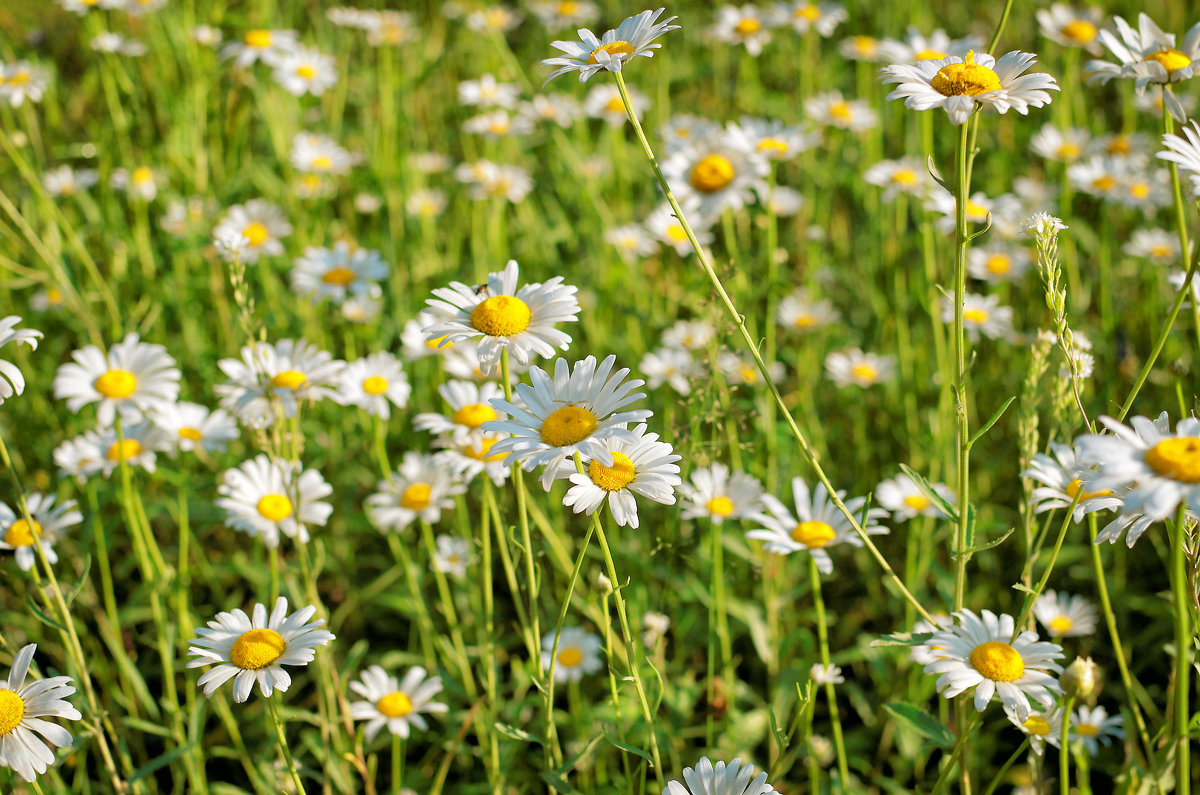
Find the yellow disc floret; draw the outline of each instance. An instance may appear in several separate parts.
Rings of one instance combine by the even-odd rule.
[[[1007,274],[1011,269],[1012,265],[1012,261],[1009,255],[1001,253],[996,253],[989,256],[985,263],[986,270],[996,275],[1000,275]]]
[[[1079,494],[1079,501],[1082,502],[1095,497],[1106,497],[1113,496],[1114,492],[1106,489],[1094,491],[1088,491],[1082,488],[1082,482],[1078,477],[1069,482],[1065,489],[1066,495],[1073,499]],[[1080,494],[1081,489],[1083,494]]]
[[[1073,628],[1074,622],[1070,617],[1063,615],[1059,615],[1050,621],[1048,627],[1052,633],[1061,635]]]
[[[131,439],[126,440],[113,443],[105,454],[108,461],[130,460],[138,456],[142,450],[142,446],[137,440]]]
[[[271,664],[283,654],[287,646],[286,642],[280,634],[274,630],[266,628],[259,628],[246,631],[234,642],[230,652],[230,662],[244,670],[259,670]]]
[[[743,36],[748,36],[758,32],[762,27],[761,21],[753,17],[744,17],[735,25],[734,29],[737,34]]]
[[[1040,736],[1047,736],[1051,731],[1051,726],[1045,718],[1039,715],[1031,715],[1022,725],[1031,735]]]
[[[932,88],[945,96],[976,96],[1001,89],[1001,85],[997,74],[991,68],[975,63],[973,50],[966,55],[965,63],[949,64],[941,68],[931,80]]]
[[[1188,483],[1200,483],[1200,438],[1194,437],[1165,438],[1145,453],[1145,462],[1158,474],[1177,481]]]
[[[598,426],[597,417],[587,408],[580,406],[565,406],[551,413],[542,424],[540,431],[540,437],[543,442],[553,447],[563,447],[576,444],[591,435]]]
[[[970,664],[984,677],[997,682],[1010,682],[1018,679],[1024,674],[1024,663],[1019,653],[1009,644],[999,641],[988,641],[976,647],[969,656]]]
[[[264,49],[272,46],[272,36],[270,31],[262,29],[255,29],[245,33],[244,42],[247,46],[258,49]]]
[[[346,286],[357,280],[357,275],[352,269],[345,267],[336,267],[328,271],[321,276],[321,281],[327,284],[335,286]]]
[[[977,308],[972,308],[964,311],[963,316],[964,321],[972,324],[981,325],[987,322],[990,316],[986,310]]]
[[[257,221],[253,221],[246,226],[242,231],[242,236],[247,240],[247,244],[252,247],[261,247],[270,237],[269,232],[264,224]]]
[[[948,53],[941,51],[927,48],[914,54],[914,61],[929,60],[945,60],[949,55]]]
[[[137,389],[137,378],[129,371],[118,369],[113,369],[105,372],[94,381],[93,386],[103,397],[111,399],[124,399],[132,395]]]
[[[1099,729],[1097,726],[1089,724],[1079,724],[1073,727],[1073,731],[1080,736],[1089,737],[1095,736],[1099,733]]]
[[[193,427],[181,427],[178,431],[178,436],[183,439],[194,441],[199,441],[203,439],[203,432]]]
[[[712,514],[723,517],[729,516],[734,510],[734,505],[731,499],[726,496],[718,496],[707,501],[705,508]]]
[[[689,181],[692,187],[698,191],[708,194],[716,192],[728,186],[733,180],[736,174],[735,168],[730,160],[722,155],[713,153],[705,156],[694,165],[689,176]]]
[[[0,736],[5,736],[13,732],[20,724],[25,712],[25,703],[17,693],[10,689],[0,689]]]
[[[41,530],[40,524],[34,521],[32,527],[23,518],[15,521],[6,531],[4,537],[4,542],[11,547],[29,546],[33,544],[34,538],[34,532],[40,536]]]
[[[606,491],[618,491],[625,488],[636,478],[637,472],[631,460],[625,454],[612,450],[613,466],[606,466],[594,459],[590,464],[588,472],[589,476],[595,485]]]
[[[422,511],[430,506],[432,489],[431,484],[425,483],[415,483],[408,486],[404,491],[401,497],[400,504],[403,508],[414,511]]]
[[[867,363],[860,363],[854,365],[851,369],[851,374],[860,381],[865,382],[872,382],[876,380],[879,374],[877,368]]]
[[[816,521],[800,521],[792,530],[790,534],[792,540],[810,549],[823,547],[836,537],[836,533],[830,525],[824,522]]]
[[[1165,48],[1145,56],[1144,61],[1159,63],[1166,71],[1169,77],[1175,72],[1188,66],[1191,64],[1191,59],[1186,55],[1178,50],[1171,48]]]
[[[1079,44],[1088,44],[1092,42],[1098,34],[1098,30],[1095,24],[1087,20],[1080,19],[1076,19],[1063,26],[1059,31],[1063,36]]]
[[[557,660],[560,665],[569,668],[579,665],[583,659],[583,654],[579,649],[571,647],[561,650],[558,654]]]
[[[256,508],[259,514],[264,518],[273,522],[278,522],[291,516],[293,512],[293,506],[291,500],[285,494],[273,493],[264,496],[257,501]]]
[[[922,495],[918,494],[914,494],[903,497],[903,502],[906,506],[915,511],[919,512],[924,510],[929,507],[929,500]]]
[[[601,46],[592,51],[587,62],[594,65],[599,63],[596,54],[600,52],[607,52],[610,56],[627,55],[631,55],[635,52],[633,47],[628,41],[618,40]]]
[[[384,696],[377,701],[376,707],[381,714],[389,718],[397,718],[404,717],[412,712],[413,708],[410,697],[403,692],[397,691]]]
[[[457,424],[473,429],[477,429],[485,422],[498,419],[498,413],[488,405],[480,403],[466,405],[454,412],[452,419]]]
[[[389,381],[385,378],[381,376],[371,376],[363,380],[362,387],[364,392],[369,395],[376,396],[383,394],[389,389]]]
[[[296,370],[285,370],[275,375],[271,380],[271,385],[276,388],[288,389],[295,391],[307,382],[308,378],[303,372]]]
[[[789,149],[787,142],[779,138],[773,137],[764,137],[757,145],[756,150],[760,153],[768,157],[783,157],[788,153]]]
[[[484,300],[472,310],[470,318],[472,326],[479,331],[489,336],[510,336],[520,333],[528,327],[532,315],[527,304],[516,296],[498,295]]]

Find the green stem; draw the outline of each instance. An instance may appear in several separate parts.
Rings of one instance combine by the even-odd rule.
[[[956,613],[963,608],[965,591],[968,508],[969,440],[965,389],[966,375],[966,362],[963,317],[965,290],[966,259],[968,244],[966,229],[966,211],[969,198],[968,151],[969,125],[963,123],[960,127],[955,163],[956,183],[956,232],[954,276],[954,315],[952,341],[952,358],[955,369],[953,381],[955,385],[958,419],[957,471],[958,487],[958,522],[955,529],[955,569],[953,609]]]
[[[1030,744],[1030,739],[1028,735],[1015,751],[1002,766],[992,780],[982,795],[992,795],[1000,784],[1009,770],[1012,766],[1028,748]]]
[[[393,795],[399,795],[403,788],[404,747],[403,740],[398,734],[393,734],[391,738],[391,765],[392,791]]]
[[[931,791],[932,795],[938,795],[953,777],[953,773],[958,766],[970,736],[980,723],[978,717],[974,717],[963,727],[945,765],[942,770]]]
[[[1059,775],[1060,795],[1070,795],[1069,772],[1070,753],[1069,736],[1071,716],[1075,701],[1075,696],[1067,696],[1063,708],[1060,732],[1059,763]]]
[[[1189,697],[1189,675],[1191,667],[1193,642],[1190,601],[1187,592],[1188,586],[1185,541],[1186,505],[1180,501],[1175,522],[1175,536],[1171,540],[1171,558],[1175,624],[1176,666],[1174,688],[1174,724],[1172,728],[1173,741],[1176,745],[1176,786],[1178,792],[1191,792],[1191,787],[1188,724],[1190,718]]]
[[[268,697],[266,700],[270,716],[275,729],[280,748],[284,756],[288,771],[297,793],[301,795],[306,791],[297,769],[296,765],[285,736],[283,725],[278,713],[274,698]]]
[[[820,572],[814,558],[809,554],[809,564],[813,598],[817,616],[819,651],[821,662],[827,673],[831,667],[826,616],[820,580]],[[848,763],[844,743],[843,734],[833,682],[826,681],[825,692],[828,701],[839,774],[839,789],[843,792],[848,791],[849,779]]]

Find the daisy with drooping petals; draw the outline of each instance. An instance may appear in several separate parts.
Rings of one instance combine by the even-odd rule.
[[[777,323],[786,329],[797,332],[807,332],[816,330],[837,321],[840,315],[828,299],[813,300],[806,290],[801,289],[781,299],[777,308],[776,319]]]
[[[1047,743],[1056,748],[1060,747],[1063,709],[1060,705],[1051,710],[1031,710],[1027,717],[1019,720],[1016,710],[1005,707],[1005,713],[1014,726],[1028,736],[1031,748],[1037,756],[1041,756]]]
[[[937,517],[945,517],[945,511],[927,496],[908,475],[900,474],[888,480],[882,481],[875,490],[875,496],[881,506],[892,513],[892,519],[899,521],[907,521],[918,516]],[[954,494],[946,485],[939,483],[929,484],[936,494],[953,507],[956,499]]]
[[[228,42],[222,49],[221,54],[222,59],[233,59],[236,67],[245,68],[260,60],[269,65],[274,66],[284,54],[298,47],[298,33],[293,30],[277,30],[253,29],[244,34],[241,40]]]
[[[120,465],[122,460],[130,467],[139,467],[151,473],[156,471],[156,454],[173,449],[174,440],[150,422],[144,421],[125,425],[120,435],[114,427],[89,431],[77,438],[63,443],[54,452],[54,461],[65,474],[73,475],[82,483],[91,475],[100,474],[107,479]]]
[[[442,510],[454,507],[454,496],[465,492],[466,488],[442,457],[410,451],[405,454],[398,469],[377,485],[377,492],[366,498],[365,507],[369,519],[382,531],[401,531],[416,519],[432,524],[440,519]]]
[[[254,199],[243,204],[230,207],[214,229],[214,238],[218,240],[229,239],[243,239],[244,243],[236,250],[240,260],[245,263],[255,263],[262,256],[278,256],[284,253],[282,238],[290,235],[293,229],[280,208],[262,199]]]
[[[1098,8],[1075,8],[1058,2],[1051,4],[1050,8],[1037,10],[1036,15],[1041,35],[1061,46],[1083,48],[1093,54],[1098,54],[1102,51],[1098,39],[1103,13]]]
[[[1192,77],[1196,70],[1195,64],[1200,55],[1200,22],[1193,25],[1186,33],[1182,42],[1177,49],[1175,34],[1165,34],[1146,13],[1140,13],[1138,17],[1138,29],[1134,30],[1121,16],[1114,17],[1113,24],[1117,33],[1102,29],[1098,35],[1100,42],[1118,59],[1116,64],[1100,60],[1089,61],[1084,69],[1092,73],[1089,82],[1105,83],[1114,78],[1134,78],[1136,94],[1141,95],[1150,83],[1164,85],[1163,99],[1167,109],[1178,122],[1183,123],[1186,119],[1183,109],[1166,86]]]
[[[941,60],[951,56],[964,56],[970,51],[983,46],[983,40],[975,36],[970,36],[960,39],[952,39],[940,28],[925,36],[917,27],[909,26],[903,40],[891,39],[884,39],[878,43],[878,51],[881,60],[895,64],[914,64],[926,60]]]
[[[1033,610],[1035,616],[1053,637],[1067,637],[1086,636],[1092,634],[1096,627],[1097,615],[1095,607],[1080,595],[1074,595],[1048,590],[1035,599]]]
[[[916,158],[909,157],[896,160],[884,160],[870,166],[863,174],[863,180],[868,184],[875,185],[884,188],[882,196],[884,201],[891,201],[901,194],[924,197],[928,194],[932,183],[925,165]]]
[[[20,316],[10,315],[0,319],[0,347],[10,343],[27,345],[32,349],[36,349],[38,342],[43,336],[42,332],[31,329],[15,329],[22,320]],[[10,362],[0,359],[0,406],[7,399],[15,395],[21,395],[25,387],[25,379],[19,369]]]
[[[863,352],[858,347],[839,352],[832,352],[827,355],[824,364],[828,378],[840,387],[854,385],[866,388],[895,378],[896,357]]]
[[[376,283],[388,276],[388,267],[379,251],[357,247],[352,248],[346,241],[338,241],[332,249],[319,247],[308,247],[303,257],[296,259],[291,274],[291,287],[295,292],[315,300],[327,298],[341,302],[349,295],[359,295],[369,292]]]
[[[488,382],[481,384],[455,380],[439,386],[438,391],[451,410],[450,417],[436,413],[423,413],[416,416],[413,422],[417,429],[439,434],[451,434],[456,441],[481,438],[484,434],[480,429],[484,422],[505,418],[489,403],[492,399],[502,397],[503,392],[499,384]]]
[[[624,409],[646,395],[633,391],[644,383],[641,379],[624,380],[630,371],[627,367],[613,371],[616,356],[610,355],[598,364],[593,355],[571,365],[563,358],[555,360],[553,377],[538,366],[529,370],[530,383],[515,386],[517,403],[501,399],[491,400],[493,407],[509,415],[511,419],[484,423],[483,431],[511,434],[492,447],[493,454],[508,453],[507,463],[520,462],[528,472],[541,465],[546,467],[540,482],[548,492],[560,463],[577,452],[606,466],[614,465],[608,442],[612,436],[628,436],[627,424],[649,419],[653,412],[646,409]]]
[[[268,619],[266,607],[261,603],[255,605],[249,618],[241,609],[220,613],[204,628],[198,628],[187,653],[194,658],[187,662],[187,668],[216,664],[197,681],[209,699],[216,689],[230,679],[234,679],[233,692],[235,702],[242,703],[248,699],[256,682],[263,697],[270,697],[274,691],[286,692],[293,681],[283,666],[305,666],[314,659],[317,647],[326,645],[336,636],[321,628],[325,619],[309,620],[317,611],[316,606],[307,606],[288,617],[286,597],[279,597]]]
[[[683,777],[686,786],[676,781],[670,781],[661,795],[770,795],[775,792],[774,787],[766,782],[767,774],[764,770],[756,775],[752,765],[743,765],[741,759],[736,758],[727,765],[724,761],[717,762],[715,766],[707,757],[702,757],[694,768],[684,768]]]
[[[684,519],[708,518],[715,525],[720,525],[724,520],[746,519],[762,511],[763,486],[758,479],[740,470],[731,472],[725,464],[715,463],[707,467],[701,467],[692,471],[689,482],[683,483],[678,487]]]
[[[0,502],[0,550],[14,550],[18,567],[25,572],[29,570],[36,564],[35,536],[48,562],[54,564],[58,559],[52,548],[62,531],[81,522],[83,518],[74,500],[67,500],[55,506],[55,496],[32,492],[26,498],[26,504],[32,523],[32,527],[19,511],[14,511],[6,504]]]
[[[665,9],[661,8],[654,11],[647,10],[626,19],[616,29],[607,31],[599,39],[588,29],[579,29],[580,42],[556,41],[551,45],[563,52],[562,56],[545,59],[540,63],[545,66],[559,66],[546,79],[546,83],[558,76],[571,71],[579,71],[581,83],[601,69],[619,73],[626,62],[637,56],[653,57],[653,50],[661,47],[661,43],[654,43],[654,39],[680,26],[670,24],[676,17],[672,16],[661,22],[657,21]]]
[[[824,485],[819,482],[811,492],[803,478],[795,477],[792,481],[792,494],[795,507],[795,515],[774,495],[764,494],[761,501],[767,510],[749,517],[763,528],[746,532],[747,538],[765,541],[763,548],[766,553],[785,555],[804,550],[812,557],[821,573],[828,575],[833,572],[833,563],[825,547],[841,543],[862,547],[863,542],[844,513],[836,507]],[[836,496],[842,500],[847,511],[861,522],[862,529],[869,535],[888,534],[888,529],[876,523],[887,516],[887,512],[880,508],[871,508],[862,513],[868,499],[861,497],[844,500],[845,491],[839,491]]]
[[[983,295],[968,293],[964,295],[962,316],[964,329],[971,343],[977,343],[981,335],[991,339],[1007,339],[1013,335],[1012,316],[1012,307],[999,306],[999,295]],[[942,318],[945,323],[953,322],[955,314],[952,300],[944,296],[942,304]]]
[[[7,680],[0,680],[0,764],[9,767],[26,782],[33,783],[37,775],[44,774],[54,760],[53,748],[70,746],[73,738],[69,731],[45,719],[52,718],[80,720],[83,715],[64,698],[75,693],[74,681],[68,676],[50,677],[24,683],[36,649],[36,643],[21,648],[14,657]]]
[[[339,385],[339,402],[361,408],[374,416],[386,420],[390,418],[391,407],[402,408],[406,406],[412,390],[401,363],[396,357],[386,351],[373,354],[347,364],[338,377]]]
[[[214,503],[226,512],[225,526],[261,537],[269,548],[278,548],[280,533],[303,542],[308,542],[307,525],[325,526],[333,509],[331,505],[320,500],[332,494],[333,489],[315,469],[302,469],[298,462],[288,461],[273,462],[264,454],[225,472],[224,481],[217,490],[223,496]]]
[[[1039,453],[1035,455],[1028,468],[1020,474],[1043,484],[1032,491],[1030,502],[1035,514],[1072,505],[1078,495],[1079,500],[1073,511],[1074,522],[1080,522],[1086,514],[1100,510],[1120,509],[1124,503],[1110,490],[1104,489],[1094,490],[1083,485],[1095,475],[1095,470],[1078,462],[1075,447],[1051,441],[1049,455]]]
[[[364,731],[367,741],[371,742],[385,726],[391,734],[407,739],[413,726],[422,731],[428,730],[428,725],[421,713],[443,713],[449,711],[446,704],[431,701],[443,688],[440,676],[427,677],[427,670],[420,666],[413,666],[400,681],[375,664],[362,673],[361,680],[349,683],[350,689],[367,700],[350,703],[352,719],[367,721]]]
[[[67,400],[68,410],[77,413],[85,405],[97,403],[97,416],[101,425],[111,425],[119,411],[124,420],[137,420],[145,412],[160,404],[173,402],[178,398],[180,371],[164,346],[142,342],[136,333],[129,333],[121,343],[114,344],[106,353],[91,344],[72,353],[73,362],[60,365],[52,385],[55,397]]]
[[[498,370],[502,351],[507,350],[519,364],[528,365],[535,355],[545,357],[553,356],[556,348],[566,350],[571,340],[570,336],[554,327],[557,322],[575,321],[580,310],[576,295],[577,287],[563,284],[563,277],[557,276],[544,283],[530,283],[518,289],[518,264],[511,259],[503,271],[489,274],[486,288],[482,289],[454,281],[449,287],[434,289],[435,298],[426,302],[434,312],[446,318],[425,329],[427,339],[442,338],[444,343],[479,338],[479,355],[485,376],[493,376]]]
[[[555,683],[579,681],[585,674],[593,673],[602,667],[600,653],[602,646],[601,638],[580,628],[564,628],[558,637],[556,651],[555,646],[556,635],[552,632],[545,635],[542,639],[542,668],[548,668],[553,658],[555,664],[554,679]]]
[[[1091,708],[1082,705],[1071,716],[1070,721],[1069,738],[1073,740],[1082,740],[1089,754],[1095,757],[1099,752],[1099,745],[1108,746],[1115,739],[1124,738],[1123,723],[1123,716],[1119,714],[1109,717],[1106,709],[1102,705]]]
[[[982,712],[995,695],[1005,706],[1013,710],[1018,720],[1024,722],[1031,714],[1030,697],[1048,709],[1054,706],[1054,695],[1062,689],[1051,673],[1060,673],[1063,667],[1054,661],[1064,656],[1061,647],[1054,643],[1039,641],[1034,631],[1023,631],[1014,637],[1014,618],[1006,614],[996,615],[985,609],[978,615],[967,609],[954,614],[957,625],[934,633],[928,644],[939,649],[939,658],[925,665],[926,673],[938,675],[937,688],[946,698],[952,698],[974,686],[974,708]]]
[[[835,665],[826,666],[822,664],[814,664],[810,670],[809,677],[814,683],[821,684],[843,684],[845,680],[840,667]]]
[[[962,125],[976,109],[986,106],[1002,114],[1011,108],[1025,116],[1030,107],[1041,107],[1051,102],[1050,90],[1060,90],[1053,77],[1045,73],[1022,74],[1035,62],[1036,55],[1017,51],[1011,52],[997,60],[990,55],[969,51],[965,57],[951,56],[943,59],[921,61],[915,64],[895,64],[881,69],[883,82],[900,84],[887,96],[888,100],[905,98],[905,106],[914,110],[944,109],[954,125]]]
[[[303,400],[337,399],[338,377],[346,364],[303,340],[284,339],[275,344],[260,342],[242,348],[242,359],[223,359],[217,363],[230,380],[215,387],[223,406],[249,427],[264,427],[275,420],[273,405],[278,404],[286,418],[295,416]]]

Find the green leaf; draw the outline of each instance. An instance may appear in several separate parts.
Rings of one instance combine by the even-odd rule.
[[[193,742],[184,745],[175,747],[147,763],[133,773],[128,782],[132,783],[148,776],[159,769],[168,765],[194,748],[197,744]]]
[[[879,647],[902,646],[909,647],[919,645],[927,641],[931,638],[933,633],[917,633],[901,632],[881,636],[870,643],[869,647]]]
[[[27,594],[27,603],[31,611],[36,617],[45,624],[62,632],[67,632],[66,627],[46,614],[38,604],[34,600],[31,594]]]
[[[940,510],[952,522],[958,522],[958,512],[950,503],[935,490],[926,478],[905,464],[900,464],[901,471],[910,478],[925,497]]]
[[[623,742],[614,738],[607,733],[603,734],[604,739],[614,746],[629,753],[631,753],[642,758],[648,763],[652,765],[653,761],[649,754],[645,751],[641,749]]]
[[[971,436],[967,443],[968,451],[1002,416],[1012,403],[1016,400],[1016,395],[1009,398],[993,416]]]
[[[543,771],[540,776],[548,785],[556,791],[568,795],[576,795],[580,792],[555,772],[547,771]]]
[[[493,725],[499,733],[510,738],[525,742],[539,744],[543,744],[542,738],[536,736],[514,726],[497,722]]]
[[[904,702],[891,702],[884,707],[897,721],[905,725],[942,749],[947,749],[953,746],[955,741],[952,733],[939,721],[926,712],[915,706]]]
[[[83,569],[78,579],[71,589],[69,593],[65,595],[65,600],[68,607],[70,606],[86,584],[92,560],[89,553],[85,557]]]
[[[1014,528],[1010,528],[1008,531],[992,541],[982,545],[972,547],[967,550],[967,555],[973,555],[976,553],[994,548],[1002,543],[1014,532]]]

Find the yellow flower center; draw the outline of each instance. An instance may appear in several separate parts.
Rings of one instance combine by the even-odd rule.
[[[817,319],[812,313],[801,313],[794,319],[793,324],[796,328],[805,329],[814,327],[817,323]]]
[[[471,313],[471,323],[474,328],[490,336],[512,336],[525,330],[529,325],[531,314],[529,307],[520,299],[514,296],[498,295],[487,299],[476,306]]]
[[[848,102],[842,100],[833,103],[829,108],[829,114],[833,118],[847,123],[851,121],[853,116],[852,109]]]
[[[874,55],[877,51],[877,40],[872,37],[863,35],[853,36],[851,41],[854,50],[860,55],[870,57]]]
[[[327,284],[337,286],[347,286],[356,280],[357,275],[352,269],[345,267],[337,267],[328,271],[321,276],[321,281]]]
[[[381,376],[372,376],[365,379],[362,384],[362,389],[366,394],[375,396],[380,395],[385,393],[389,387],[389,381],[385,378]]]
[[[689,181],[693,188],[705,194],[711,194],[724,188],[732,182],[735,176],[735,168],[729,159],[719,154],[708,154],[693,166],[689,176]]]
[[[1122,135],[1118,135],[1113,137],[1106,147],[1106,153],[1114,155],[1128,155],[1132,150],[1132,141],[1128,136]]]
[[[452,418],[455,423],[473,429],[479,428],[485,422],[498,419],[497,411],[485,404],[475,403],[466,405],[456,411]]]
[[[789,147],[786,141],[773,137],[765,137],[757,145],[757,151],[768,157],[780,157],[787,154]]]
[[[1051,727],[1048,721],[1044,717],[1037,715],[1031,715],[1022,725],[1031,735],[1042,736],[1048,735],[1051,731]]]
[[[981,221],[985,220],[989,210],[982,205],[972,200],[968,200],[965,213],[968,219],[975,221]]]
[[[154,174],[150,167],[142,166],[134,169],[130,176],[131,182],[137,186],[144,186],[153,183],[154,179]]]
[[[597,417],[588,409],[581,406],[565,406],[551,413],[543,423],[540,429],[540,437],[543,442],[554,447],[562,447],[576,444],[591,435],[596,429],[598,425]]]
[[[0,76],[0,83],[4,83],[6,82],[10,85],[14,85],[18,86],[28,84],[31,79],[30,72],[23,70],[14,74],[6,79],[2,76]]]
[[[453,346],[453,342],[448,342],[443,345],[443,341],[445,337],[434,338],[425,342],[426,347],[439,351],[443,351],[448,349]]]
[[[1170,48],[1164,48],[1148,55],[1143,60],[1156,62],[1163,66],[1169,77],[1176,71],[1191,65],[1191,59],[1183,53],[1178,50]]]
[[[46,302],[52,306],[57,306],[63,303],[64,299],[62,292],[55,288],[50,288],[45,291]]]
[[[832,527],[826,523],[818,521],[802,521],[797,524],[790,533],[792,540],[811,549],[823,547],[835,538],[836,534]]]
[[[277,493],[264,495],[256,504],[256,508],[259,514],[266,519],[273,522],[278,522],[291,516],[293,512],[293,506],[291,500],[286,495]]]
[[[305,64],[296,68],[295,75],[306,80],[312,80],[316,75],[316,70],[313,66]]]
[[[918,512],[927,509],[930,503],[928,499],[918,493],[914,495],[909,495],[903,498],[903,503],[911,509]]]
[[[1142,182],[1138,182],[1131,185],[1129,189],[1131,196],[1138,199],[1143,199],[1148,197],[1150,193],[1150,186],[1146,183]]]
[[[705,508],[712,514],[723,517],[729,516],[734,510],[734,505],[731,499],[726,496],[718,496],[707,501]]]
[[[606,103],[606,110],[612,113],[624,113],[625,109],[624,105],[619,95],[615,95]]]
[[[557,13],[562,16],[573,16],[579,13],[579,4],[573,0],[565,0],[559,3],[557,10]]]
[[[242,670],[259,670],[271,664],[283,654],[287,645],[283,637],[275,630],[264,628],[250,630],[240,635],[231,648],[230,661]]]
[[[486,462],[501,460],[506,456],[502,453],[494,455],[489,455],[490,449],[500,440],[493,438],[484,438],[480,443],[478,448],[470,445],[466,446],[461,452],[466,456],[475,460]]]
[[[980,324],[986,323],[990,316],[986,310],[974,308],[963,311],[963,319],[969,323]]]
[[[759,31],[763,25],[757,18],[751,17],[744,17],[736,24],[734,29],[736,33],[742,36],[749,36]]]
[[[17,693],[9,689],[0,689],[0,736],[6,736],[19,726],[25,713],[25,703]]]
[[[415,511],[422,511],[429,507],[432,489],[430,484],[426,483],[414,483],[406,488],[401,497],[400,503],[403,508]]]
[[[1049,628],[1052,633],[1057,634],[1063,634],[1070,630],[1074,625],[1074,621],[1066,615],[1059,615],[1049,622]]]
[[[106,459],[112,461],[129,460],[138,456],[142,452],[142,447],[138,441],[133,439],[127,439],[122,442],[114,442],[110,447],[106,453]]]
[[[178,436],[183,439],[194,441],[199,441],[203,439],[203,434],[200,430],[193,427],[184,426],[178,430]]]
[[[248,245],[252,247],[258,247],[263,245],[270,237],[269,231],[263,223],[257,221],[253,221],[246,226],[242,231],[242,236],[248,241]]]
[[[1158,474],[1184,483],[1200,483],[1200,438],[1194,437],[1167,438],[1148,450],[1145,455],[1145,462]]]
[[[598,64],[599,62],[596,57],[597,53],[602,51],[607,53],[611,56],[624,55],[631,55],[634,51],[633,47],[628,41],[619,40],[601,46],[592,51],[588,60],[588,64]]]
[[[4,537],[5,543],[12,547],[31,546],[34,540],[34,533],[41,534],[41,525],[34,520],[31,530],[30,525],[23,518],[15,521],[7,530]]]
[[[1106,497],[1114,495],[1111,490],[1103,489],[1105,490],[1089,491],[1083,490],[1079,498],[1080,502],[1096,497]],[[1075,478],[1069,482],[1065,489],[1066,494],[1073,500],[1083,487],[1080,478]]]
[[[976,647],[971,653],[969,659],[972,666],[986,678],[999,682],[1011,682],[1020,678],[1024,671],[1024,663],[1019,653],[1009,644],[999,641],[988,641]]]
[[[913,58],[917,61],[926,60],[943,60],[950,56],[948,53],[941,51],[927,48],[916,53]]]
[[[911,169],[899,169],[891,175],[891,182],[898,185],[911,186],[916,185],[918,181],[917,173]]]
[[[874,381],[878,376],[878,370],[872,365],[864,363],[855,364],[851,369],[851,374],[861,381]]]
[[[97,392],[109,399],[122,399],[127,398],[135,392],[137,387],[137,378],[127,370],[113,369],[107,371],[97,378],[93,385]]]
[[[580,664],[583,659],[583,654],[578,648],[568,648],[560,651],[557,658],[558,664],[568,668],[574,667]]]
[[[1074,727],[1075,733],[1082,736],[1089,737],[1096,736],[1099,732],[1099,727],[1089,724],[1080,724]]]
[[[1151,247],[1150,252],[1151,256],[1161,258],[1172,257],[1173,251],[1169,246],[1160,244]]]
[[[1108,175],[1104,175],[1093,180],[1092,185],[1093,188],[1099,191],[1105,192],[1110,190],[1116,185],[1116,181],[1114,177]]]
[[[411,701],[408,695],[401,691],[397,691],[384,696],[376,702],[376,707],[381,714],[389,718],[398,718],[403,717],[411,713],[413,708]]]
[[[295,391],[308,381],[308,377],[302,372],[297,370],[285,370],[274,376],[271,380],[271,385],[276,388],[288,389]]]
[[[494,135],[504,135],[508,133],[510,129],[510,120],[505,116],[497,115],[490,120],[488,126],[488,132]]]
[[[255,29],[245,33],[244,42],[247,46],[258,49],[264,49],[272,46],[272,36],[270,30]]]
[[[315,170],[325,171],[330,169],[332,166],[332,161],[328,156],[320,155],[310,160],[310,167]]]
[[[687,239],[686,233],[681,224],[676,223],[666,228],[666,237],[673,243],[680,243]]]
[[[1072,160],[1078,158],[1081,153],[1081,149],[1078,145],[1070,143],[1062,143],[1056,150],[1056,156],[1064,160]]]
[[[630,484],[636,477],[637,472],[632,462],[625,454],[612,450],[613,466],[605,466],[595,459],[590,463],[588,473],[594,484],[605,491],[620,491]]]
[[[810,22],[814,22],[820,18],[821,12],[819,6],[812,4],[808,4],[795,9],[794,16],[798,18],[804,19]]]
[[[1099,33],[1096,27],[1091,21],[1080,19],[1076,19],[1063,26],[1059,31],[1063,36],[1079,44],[1087,44],[1093,41]]]
[[[1001,85],[997,74],[991,68],[974,63],[974,51],[967,53],[965,63],[949,64],[941,68],[931,80],[932,88],[945,96],[976,96],[1001,89]]]

